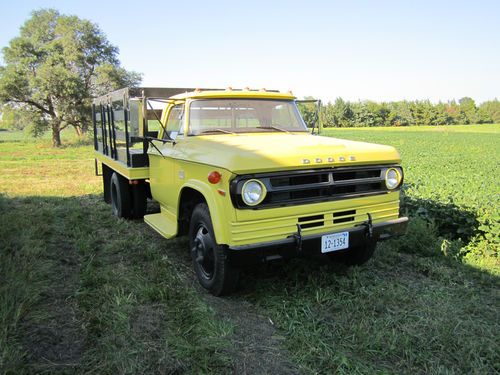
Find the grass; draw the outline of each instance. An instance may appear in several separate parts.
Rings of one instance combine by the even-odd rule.
[[[101,179],[94,176],[92,152],[90,146],[72,140],[64,149],[53,150],[46,139],[34,143],[13,133],[0,132],[0,211],[0,372],[21,373],[45,372],[54,373],[245,373],[342,373],[495,373],[500,372],[498,266],[494,213],[499,211],[497,174],[500,127],[496,125],[440,128],[327,129],[327,135],[395,145],[401,152],[406,173],[406,208],[412,216],[408,236],[381,244],[372,261],[362,267],[349,268],[312,259],[299,259],[279,268],[258,267],[244,273],[239,292],[225,300],[209,297],[194,283],[185,239],[165,241],[142,223],[115,219],[101,200]]]

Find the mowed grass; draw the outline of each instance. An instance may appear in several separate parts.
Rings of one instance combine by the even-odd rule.
[[[72,144],[60,150],[53,150],[47,141],[36,142],[0,142],[1,185],[3,194],[0,198],[1,221],[0,226],[0,373],[38,372],[131,373],[197,373],[229,371],[231,360],[225,352],[229,342],[225,338],[232,333],[232,325],[216,318],[213,310],[199,298],[199,292],[185,282],[187,271],[184,262],[172,263],[170,248],[179,248],[177,241],[166,242],[139,222],[118,221],[110,215],[109,207],[101,199],[101,179],[95,176],[91,147]]]
[[[328,129],[326,135],[394,145],[401,151],[406,174],[406,208],[413,218],[407,236],[381,244],[372,260],[363,267],[348,268],[318,260],[298,259],[280,268],[254,267],[243,274],[239,291],[223,301],[229,309],[223,314],[216,299],[207,297],[194,283],[184,238],[167,242],[142,223],[115,219],[101,199],[101,179],[94,176],[91,146],[74,142],[61,150],[53,150],[47,141],[34,142],[0,132],[0,181],[3,193],[0,203],[0,371],[20,372],[173,373],[235,373],[256,364],[240,365],[247,358],[234,348],[259,348],[263,353],[271,350],[267,341],[238,336],[240,331],[260,331],[264,324],[275,328],[274,336],[296,367],[295,371],[308,374],[350,373],[496,373],[500,371],[498,249],[495,244],[495,215],[498,211],[498,151],[500,126],[478,126],[440,128]],[[255,310],[262,321],[244,319],[248,309]],[[278,358],[270,373],[286,373],[280,370]]]

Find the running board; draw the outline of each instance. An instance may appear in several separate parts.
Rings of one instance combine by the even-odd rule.
[[[146,215],[144,217],[144,221],[155,230],[164,237],[168,239],[175,237],[177,233],[177,219],[173,216],[164,211],[164,212]]]

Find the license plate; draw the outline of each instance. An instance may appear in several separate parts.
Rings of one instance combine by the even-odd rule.
[[[349,232],[342,232],[340,233],[330,234],[322,236],[321,247],[321,252],[324,253],[331,252],[339,250],[346,249],[349,247]]]

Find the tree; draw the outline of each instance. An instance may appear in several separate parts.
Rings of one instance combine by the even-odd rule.
[[[319,126],[319,124],[317,120],[317,110],[318,110],[316,102],[312,102],[308,103],[298,103],[298,107],[301,113],[303,119],[308,128],[312,128],[314,126]],[[312,96],[307,96],[303,98],[305,99],[303,100],[315,100]]]
[[[332,111],[333,117],[333,126],[338,127],[346,127],[353,126],[353,118],[354,114],[350,103],[345,101],[341,98],[337,98],[334,103]]]
[[[452,119],[447,110],[447,104],[440,102],[435,106],[435,114],[436,112],[435,121],[435,125],[449,125],[452,123]]]
[[[484,123],[490,122],[496,123],[500,123],[500,102],[497,99],[489,101],[484,102],[479,106],[478,113],[479,118],[480,116],[480,121]]]
[[[19,36],[11,40],[8,46],[2,50],[6,66],[0,66],[0,103],[6,104],[33,120],[33,124],[38,131],[43,131],[49,127],[52,131],[52,141],[54,148],[61,145],[60,131],[68,126],[73,126],[78,134],[86,133],[90,119],[91,98],[120,87],[137,85],[141,79],[141,74],[127,71],[121,67],[117,58],[118,49],[109,43],[99,27],[87,20],[83,20],[75,16],[62,15],[54,9],[46,9],[34,12],[21,28]]]
[[[461,117],[461,123],[464,124],[472,124],[477,123],[478,119],[477,113],[477,109],[475,103],[473,99],[468,97],[464,97],[459,100],[459,105]]]
[[[321,119],[321,123],[323,127],[331,127],[335,126],[335,118],[334,109],[333,105],[329,102],[327,104],[322,106],[320,115]]]

